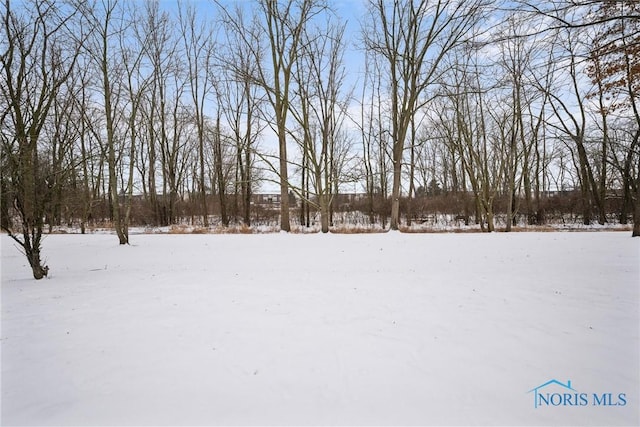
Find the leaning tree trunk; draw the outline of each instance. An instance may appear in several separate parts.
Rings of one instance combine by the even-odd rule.
[[[30,241],[29,237],[26,232],[24,235],[24,242],[23,247],[25,251],[25,254],[31,266],[34,278],[37,280],[41,279],[48,275],[49,267],[42,264],[40,256],[41,248],[40,244],[42,233],[42,227],[32,231],[35,233],[31,236],[32,240]]]
[[[2,227],[13,240],[21,246],[29,262],[34,277],[37,281],[48,275],[49,267],[42,264],[40,256],[41,246],[41,239],[44,226],[43,219],[45,210],[46,192],[47,187],[39,173],[37,150],[35,141],[30,141],[23,132],[19,132],[20,150],[17,161],[18,170],[13,172],[13,184],[15,188],[15,204],[22,230],[22,239],[12,233],[11,220],[8,221],[8,227]]]
[[[633,220],[634,222],[632,237],[640,237],[640,173],[639,171],[636,177],[635,182],[635,195]],[[632,150],[635,149],[640,141],[640,130],[639,128],[635,135],[631,146]],[[638,170],[640,171],[640,155],[638,158]]]

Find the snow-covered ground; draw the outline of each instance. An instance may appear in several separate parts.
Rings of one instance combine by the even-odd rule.
[[[135,235],[131,246],[121,247],[113,235],[51,235],[44,240],[44,255],[51,268],[49,280],[33,281],[24,259],[7,236],[2,235],[1,425],[453,425],[640,425],[639,323],[640,241],[623,232],[556,233],[303,235],[299,234],[228,235]]]

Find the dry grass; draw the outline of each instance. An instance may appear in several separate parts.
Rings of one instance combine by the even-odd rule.
[[[340,226],[335,226],[330,228],[330,233],[341,234],[366,234],[383,233],[388,230],[382,228],[378,226],[377,227],[367,226],[346,226],[342,225]]]
[[[66,229],[62,229],[54,228],[47,234],[68,234],[68,232]]]
[[[420,227],[416,227],[400,226],[398,230],[404,233],[417,234],[424,234],[428,233],[432,234],[449,233],[480,233],[483,231],[479,228],[466,228],[458,227],[442,228]]]
[[[168,234],[209,234],[209,228],[200,227],[196,227],[185,225],[173,225],[169,227]]]
[[[238,225],[233,225],[228,227],[224,227],[220,226],[213,228],[211,231],[212,234],[253,234],[258,232],[258,231],[245,224]]]
[[[209,229],[202,227],[196,227],[191,230],[191,234],[207,234],[211,231]]]
[[[245,225],[244,223],[238,226],[237,225],[235,232],[241,234],[253,234],[254,232],[252,228],[246,224]]]
[[[511,232],[551,232],[558,231],[558,229],[550,226],[516,226],[511,228]],[[507,230],[504,227],[497,231],[503,231]]]
[[[628,232],[632,231],[632,226],[623,226],[600,227],[594,228],[574,226],[564,227],[545,225],[539,226],[515,226],[511,228],[511,232],[574,232],[581,231],[585,232],[590,231],[594,232],[603,231],[621,231]],[[463,227],[441,228],[413,227],[401,226],[400,231],[404,233],[481,233],[486,232],[478,227]],[[494,232],[506,232],[506,227],[497,227]]]
[[[245,224],[232,225],[228,227],[219,226],[207,227],[179,224],[160,228],[148,227],[138,231],[144,234],[258,234],[280,233],[280,228],[275,225],[268,225],[249,226]],[[511,232],[586,232],[611,231],[632,232],[633,225],[623,225],[615,224],[589,227],[578,224],[557,225],[521,225],[512,227]],[[424,225],[415,225],[411,226],[401,225],[398,230],[403,233],[417,234],[464,233],[483,233],[478,225],[466,226],[433,227]],[[385,233],[389,229],[384,229],[377,225],[350,225],[338,225],[330,227],[330,232],[336,234],[370,234]],[[105,222],[98,225],[86,225],[86,234],[114,232],[110,224]],[[291,227],[290,234],[315,234],[321,232],[317,226],[309,228],[297,225]],[[80,232],[79,228],[70,229],[62,227],[54,227],[50,233],[45,230],[46,234],[75,234]],[[505,227],[502,225],[496,228],[495,232],[506,232]]]
[[[171,225],[168,230],[168,234],[186,234],[188,233],[187,228],[186,226],[180,225]]]

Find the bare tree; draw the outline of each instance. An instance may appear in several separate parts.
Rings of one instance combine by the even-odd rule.
[[[324,26],[313,31],[304,31],[305,35],[298,66],[296,68],[297,98],[299,109],[292,108],[292,113],[300,127],[300,136],[296,137],[302,151],[305,163],[303,171],[308,170],[307,179],[313,184],[315,200],[299,191],[300,196],[306,196],[306,201],[316,206],[320,212],[321,231],[325,233],[329,231],[331,206],[334,194],[341,178],[337,173],[336,165],[341,126],[345,119],[349,94],[344,94],[345,69],[343,63],[343,46],[344,24],[328,23]]]
[[[478,46],[468,44],[464,50],[457,51],[452,57],[452,67],[442,91],[448,98],[451,112],[444,110],[439,115],[439,125],[449,129],[443,132],[450,146],[456,151],[463,170],[463,181],[468,181],[475,198],[476,222],[481,222],[481,229],[491,232],[495,230],[495,201],[502,186],[508,159],[503,153],[508,152],[510,143],[507,132],[510,115],[501,108],[495,106],[500,104],[497,92],[491,90],[495,84],[487,75],[482,73],[483,65],[479,59]]]
[[[44,157],[42,149],[51,149],[51,141],[43,137],[43,128],[51,117],[52,111],[63,86],[70,77],[76,65],[82,34],[73,23],[77,15],[74,10],[52,1],[42,1],[24,2],[20,11],[11,8],[10,0],[5,0],[2,6],[0,37],[0,62],[2,77],[0,85],[0,134],[2,146],[2,190],[8,194],[3,202],[11,202],[20,222],[15,229],[11,218],[3,218],[2,227],[22,248],[29,262],[35,279],[40,279],[47,275],[49,268],[41,261],[41,243],[46,207],[52,197],[50,184],[52,176],[47,176],[50,165]]]
[[[273,123],[270,123],[278,138],[278,166],[271,169],[278,174],[280,189],[280,228],[284,231],[290,231],[288,155],[287,148],[288,121],[291,99],[293,95],[292,86],[294,71],[300,53],[303,30],[313,18],[325,9],[325,0],[288,0],[284,2],[273,0],[260,0],[258,8],[261,16],[255,15],[251,27],[246,24],[239,8],[234,16],[221,5],[219,5],[229,29],[237,33],[252,56],[252,61],[260,65],[253,70],[254,74],[250,76],[252,82],[263,89],[268,103],[273,111]],[[263,48],[269,53],[264,55]],[[266,43],[262,42],[266,37]]]
[[[181,36],[183,42],[187,65],[189,90],[193,104],[194,117],[197,130],[197,134],[199,161],[199,178],[203,223],[204,227],[208,227],[208,216],[205,174],[205,107],[207,103],[207,99],[213,92],[214,86],[213,73],[209,72],[213,65],[215,44],[215,37],[213,33],[211,24],[203,21],[198,21],[195,8],[188,6],[184,9],[180,5],[179,10],[179,20]],[[221,199],[224,207],[224,194]]]
[[[546,121],[547,107],[549,99],[550,88],[552,85],[553,74],[551,71],[553,68],[553,61],[546,59],[546,65],[535,67],[543,77],[531,77],[532,82],[538,82],[533,85],[538,85],[543,88],[539,93],[539,97],[528,102],[529,132],[533,153],[533,170],[531,171],[533,183],[533,204],[535,207],[535,223],[540,226],[546,222],[546,210],[545,206],[549,188],[549,165],[551,161],[551,153],[554,151],[548,149],[547,132]],[[536,97],[537,90],[528,96]],[[552,57],[550,52],[545,55],[548,58]],[[530,216],[529,223],[534,219]],[[531,215],[531,208],[527,211]]]
[[[95,108],[91,109],[91,89],[90,82],[93,78],[94,69],[90,67],[79,67],[79,80],[80,90],[76,99],[77,106],[80,116],[78,120],[79,132],[78,147],[81,163],[82,188],[80,222],[81,233],[85,234],[87,225],[93,217],[93,208],[95,203],[100,197],[100,183],[102,175],[101,170],[103,165],[99,141],[95,138],[93,130],[98,125],[94,125],[95,117]]]
[[[537,34],[560,29],[579,29],[605,25],[619,21],[640,21],[640,11],[636,8],[626,6],[637,3],[633,0],[624,0],[612,2],[604,2],[600,0],[554,0],[541,3],[537,1],[525,0],[518,0],[519,5],[518,12],[523,15],[541,16],[552,24],[538,27],[539,29],[533,32]],[[620,5],[624,5],[615,13],[596,14],[592,13],[596,8],[611,6],[616,7]]]
[[[105,121],[104,126],[105,139],[103,142],[107,160],[108,172],[109,203],[114,227],[120,244],[128,244],[128,225],[126,221],[126,212],[128,203],[125,191],[120,185],[119,174],[124,151],[126,124],[122,113],[124,98],[126,74],[121,62],[122,53],[118,47],[118,41],[128,25],[124,18],[124,10],[119,0],[105,0],[89,6],[83,10],[87,19],[94,30],[90,41],[86,46],[86,51],[99,73],[100,79],[99,91],[101,98]],[[94,128],[94,133],[98,139],[102,140],[102,132]]]
[[[577,34],[570,33],[565,30],[559,30],[566,36],[560,42],[560,49],[564,50],[567,56],[568,65],[566,71],[568,93],[574,98],[574,106],[568,103],[567,90],[553,89],[548,93],[553,114],[556,120],[547,122],[549,126],[556,130],[568,146],[574,157],[579,178],[583,204],[583,221],[587,226],[592,220],[592,204],[597,208],[599,224],[604,224],[606,220],[604,203],[595,180],[592,163],[589,153],[587,137],[586,133],[588,125],[586,98],[583,87],[580,83],[581,73],[581,60],[578,55],[577,49],[579,41]],[[556,82],[560,81],[556,77]]]
[[[382,0],[369,0],[372,28],[363,28],[366,47],[386,60],[391,108],[392,136],[393,183],[392,188],[391,229],[397,230],[399,225],[400,201],[403,157],[408,133],[413,116],[428,101],[427,90],[434,82],[440,70],[439,66],[444,56],[460,42],[477,20],[483,4],[482,0],[464,1],[457,0],[441,1],[406,1],[396,0],[389,2]]]
[[[160,160],[162,171],[162,192],[161,215],[162,221],[166,224],[173,224],[178,218],[177,205],[180,189],[190,163],[198,165],[197,172],[192,177],[198,184],[198,191],[192,194],[199,196],[200,213],[202,214],[202,188],[200,179],[203,175],[202,165],[200,159],[205,158],[204,167],[205,188],[209,175],[206,170],[209,153],[206,135],[206,124],[203,136],[203,155],[200,157],[200,138],[198,126],[194,125],[195,119],[189,104],[182,103],[182,99],[188,84],[180,70],[175,70],[167,76],[168,81],[165,87],[158,92],[163,95],[157,107],[161,109],[157,114],[160,119],[160,130],[155,132],[160,149]],[[174,66],[180,67],[180,63]]]
[[[535,17],[540,17],[552,25],[543,25],[538,32],[559,31],[570,34],[585,30],[597,30],[600,40],[596,39],[592,46],[591,53],[592,68],[590,74],[600,94],[617,95],[624,93],[628,109],[631,113],[633,126],[630,149],[631,156],[621,163],[623,175],[627,174],[638,150],[638,141],[640,137],[640,123],[637,102],[639,66],[637,58],[638,34],[637,29],[640,22],[640,9],[637,2],[632,0],[628,1],[604,2],[592,0],[558,0],[541,4],[526,0],[520,0],[520,10]],[[634,183],[640,180],[627,177],[625,194],[627,199],[632,198],[631,194],[635,193],[634,211],[635,215],[633,236],[640,235],[640,185]],[[581,162],[581,183],[592,186],[582,191],[591,191],[600,194],[594,194],[594,202],[603,204],[603,185],[599,191],[592,174]],[[607,119],[605,114],[602,118],[604,140],[608,139]],[[606,165],[602,164],[601,183],[606,182]],[[604,115],[609,106],[601,102],[600,113]],[[579,142],[576,147],[580,157],[584,156]],[[598,206],[600,213],[600,222],[603,222],[603,206]],[[606,150],[606,144],[602,144],[602,150]],[[627,190],[631,186],[635,187],[633,191]],[[606,155],[600,160],[605,161]]]
[[[587,72],[596,89],[590,96],[597,99],[599,116],[601,121],[602,145],[600,183],[600,197],[604,199],[607,186],[607,166],[609,162],[620,173],[623,196],[619,222],[626,223],[630,201],[635,198],[634,230],[633,236],[640,236],[640,200],[638,171],[633,175],[634,159],[640,155],[638,148],[640,144],[640,107],[637,100],[640,89],[640,6],[636,1],[600,2],[592,16],[603,23],[595,34],[590,53]],[[614,138],[616,130],[610,128],[610,121],[617,128],[622,123],[624,137]],[[617,147],[622,145],[622,151]]]
[[[128,164],[125,171],[126,181],[123,176],[123,191],[125,199],[124,214],[122,229],[127,241],[129,240],[128,232],[131,219],[131,215],[134,184],[134,175],[137,156],[137,148],[139,144],[140,136],[143,132],[143,127],[140,123],[142,116],[141,111],[145,92],[152,83],[152,79],[142,69],[142,62],[146,54],[147,44],[139,39],[130,36],[129,32],[122,31],[119,37],[119,49],[122,55],[122,61],[124,69],[124,83],[128,107],[127,130],[125,136],[129,143]],[[135,7],[128,10],[132,22],[138,22],[137,10]]]
[[[215,120],[215,124],[211,124],[209,128],[210,142],[212,146],[213,156],[213,167],[212,180],[215,180],[216,185],[211,188],[217,188],[218,199],[220,207],[220,214],[222,226],[229,227],[229,219],[227,201],[227,188],[229,175],[227,174],[229,163],[225,162],[225,136],[224,137],[221,123],[222,113],[220,108],[218,108]]]
[[[65,219],[70,226],[72,221],[72,199],[75,194],[76,163],[78,162],[74,155],[74,141],[78,138],[80,130],[77,124],[78,111],[76,101],[78,86],[75,69],[65,83],[60,89],[56,101],[52,106],[50,119],[42,131],[42,138],[49,142],[43,152],[43,156],[49,156],[51,160],[42,162],[43,167],[48,168],[47,175],[47,184],[51,192],[51,196],[45,211],[45,220],[49,227],[50,232],[54,226],[60,226]]]
[[[141,149],[138,156],[146,155],[144,163],[140,163],[142,169],[143,189],[147,189],[149,202],[153,213],[154,224],[169,225],[171,213],[171,202],[169,201],[169,216],[166,211],[166,201],[164,197],[161,204],[158,198],[157,167],[163,144],[167,138],[168,129],[167,97],[168,75],[175,71],[174,56],[176,42],[172,40],[169,30],[170,26],[169,14],[160,12],[158,1],[150,1],[145,3],[145,17],[135,26],[136,38],[147,45],[146,55],[151,72],[152,83],[147,92],[141,111],[144,118],[145,138],[141,138]],[[167,169],[162,167],[163,172]]]
[[[382,229],[385,229],[388,214],[385,208],[388,191],[388,177],[389,171],[388,162],[389,154],[386,149],[390,145],[388,140],[390,133],[385,119],[388,115],[382,100],[382,75],[378,58],[366,52],[365,59],[364,81],[362,87],[359,124],[362,147],[363,156],[361,165],[366,197],[366,213],[369,218],[370,226],[376,223],[376,215],[380,215]]]
[[[254,75],[256,64],[236,33],[229,31],[226,35],[228,42],[228,50],[220,53],[218,59],[219,65],[213,72],[219,71],[221,76],[217,86],[217,97],[220,107],[218,111],[223,114],[226,122],[230,129],[236,156],[234,188],[234,203],[236,212],[241,212],[242,220],[247,227],[251,222],[251,201],[253,190],[256,184],[255,161],[255,153],[259,136],[262,131],[259,112],[260,105],[263,101],[258,88],[252,82],[249,76]]]
[[[506,162],[505,178],[507,203],[506,212],[506,232],[510,231],[515,222],[519,206],[521,188],[523,188],[527,215],[531,212],[531,188],[530,161],[532,149],[537,140],[533,138],[529,138],[527,134],[528,127],[525,123],[525,116],[530,107],[532,97],[527,95],[526,79],[530,69],[534,54],[532,41],[519,36],[520,28],[523,24],[513,15],[508,17],[505,23],[506,27],[500,45],[500,57],[496,68],[503,76],[501,84],[508,93],[501,104],[509,107],[509,120],[505,136],[508,140],[507,148],[504,153],[507,157]]]
[[[145,138],[141,140],[146,147],[146,183],[149,201],[152,208],[155,224],[168,225],[175,221],[178,190],[183,172],[183,160],[187,157],[186,150],[190,148],[186,138],[183,138],[186,128],[191,125],[193,114],[187,114],[182,99],[186,89],[187,74],[179,46],[180,38],[170,30],[174,22],[167,12],[161,12],[158,1],[146,2],[145,17],[136,27],[136,38],[146,46],[147,60],[150,67],[150,86],[146,92],[144,102],[141,106]],[[162,189],[160,197],[158,194],[160,188]]]

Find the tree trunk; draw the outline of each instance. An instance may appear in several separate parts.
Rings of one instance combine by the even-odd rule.
[[[252,189],[251,177],[251,155],[248,146],[245,152],[245,168],[243,188],[244,200],[243,206],[244,210],[244,221],[247,226],[250,226],[251,221],[250,217],[251,209]]]
[[[209,225],[208,216],[207,200],[205,180],[205,170],[204,147],[204,139],[203,130],[201,125],[198,131],[198,143],[199,163],[200,169],[199,173],[200,191],[201,206],[202,212],[203,226],[207,229]]]
[[[632,237],[640,237],[640,182],[638,186],[638,190],[636,192],[636,199],[634,205],[634,224],[632,233]]]
[[[491,233],[495,231],[494,219],[494,215],[493,208],[492,204],[487,204],[485,207],[486,211],[487,227],[487,232]]]
[[[11,203],[11,199],[10,195],[8,191],[8,186],[5,179],[4,170],[3,173],[0,177],[0,228],[6,230],[11,228],[10,218],[9,213],[9,207]]]
[[[636,178],[635,187],[635,192],[634,215],[634,224],[633,228],[632,237],[640,237],[640,175]],[[640,172],[640,156],[639,158],[638,164]],[[638,134],[636,134],[636,143],[638,140]]]
[[[407,215],[406,224],[410,227],[412,223],[413,207],[413,201],[415,190],[415,162],[416,164],[415,155],[415,137],[416,133],[415,124],[415,119],[416,118],[412,117],[411,124],[411,132],[412,138],[410,150],[409,178],[409,185],[407,201]]]
[[[404,144],[398,150],[394,150],[392,196],[391,207],[390,230],[399,230],[399,224],[401,185],[401,169],[402,161],[401,159],[402,155],[396,155],[395,151],[403,152]]]
[[[329,208],[328,204],[329,198],[327,194],[321,194],[319,197],[320,205],[321,225],[321,229],[322,233],[327,233],[329,230]]]
[[[26,256],[32,269],[33,276],[37,281],[48,275],[49,267],[47,266],[43,266],[40,257],[41,246],[40,245],[40,240],[42,233],[42,229],[35,228],[35,234],[31,242],[30,237],[26,232],[24,235],[24,245],[22,245]]]
[[[281,231],[290,232],[289,197],[288,167],[287,156],[286,131],[283,121],[278,127],[279,129],[279,151],[280,155],[279,162],[280,184],[280,227]]]
[[[119,240],[119,244],[123,245],[128,243],[127,235],[125,234],[122,222],[121,212],[116,171],[116,165],[115,146],[113,131],[113,122],[110,99],[110,95],[105,89],[105,104],[107,127],[108,161],[109,189],[114,227]],[[106,76],[106,67],[105,74]]]
[[[506,213],[507,215],[505,227],[505,232],[511,232],[512,228],[512,223],[514,218],[513,215],[513,192],[510,191],[509,193],[507,207],[507,211]]]
[[[227,211],[226,188],[226,184],[224,174],[224,168],[222,154],[222,142],[220,122],[220,117],[218,117],[216,125],[216,134],[214,137],[214,157],[216,175],[220,208],[221,219],[223,227],[229,227],[229,217]]]

